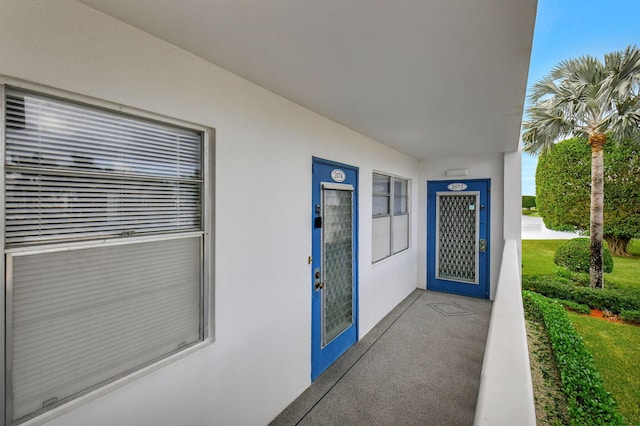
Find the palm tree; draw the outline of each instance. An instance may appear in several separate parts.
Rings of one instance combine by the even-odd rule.
[[[523,150],[534,155],[552,149],[555,142],[571,137],[579,137],[590,145],[592,153],[590,221],[590,285],[595,288],[604,288],[602,269],[603,221],[603,150],[608,134],[616,141],[629,137],[636,138],[640,133],[640,50],[635,46],[629,46],[624,50],[606,54],[603,61],[590,56],[584,56],[560,62],[552,71],[533,86],[529,98],[530,105],[527,109],[527,118],[523,124]]]

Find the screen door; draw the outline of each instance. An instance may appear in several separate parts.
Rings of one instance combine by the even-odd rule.
[[[471,296],[488,298],[488,254],[489,180],[468,180],[464,181],[446,181],[428,182],[428,289]]]

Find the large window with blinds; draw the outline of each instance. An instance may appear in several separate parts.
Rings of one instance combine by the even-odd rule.
[[[130,114],[43,94],[3,87],[4,166],[4,239],[6,278],[5,398],[7,424],[18,423],[203,341],[207,336],[207,275],[208,244],[206,188],[210,185],[207,162],[208,136],[206,129]]]
[[[372,190],[372,263],[377,262],[409,248],[409,180],[380,173],[373,173]]]

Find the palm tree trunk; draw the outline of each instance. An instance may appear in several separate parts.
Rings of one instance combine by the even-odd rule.
[[[604,193],[604,164],[603,151],[606,140],[606,135],[601,133],[589,134],[589,142],[592,151],[591,174],[591,194],[590,217],[590,284],[592,288],[604,288],[602,251],[603,243],[603,215]]]

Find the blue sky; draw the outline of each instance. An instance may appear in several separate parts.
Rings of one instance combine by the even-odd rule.
[[[640,45],[640,0],[538,0],[538,8],[527,88],[543,77],[561,60],[588,54],[602,58],[605,53],[622,49],[631,44]],[[523,152],[522,173],[522,195],[535,195],[535,171],[538,159]]]

